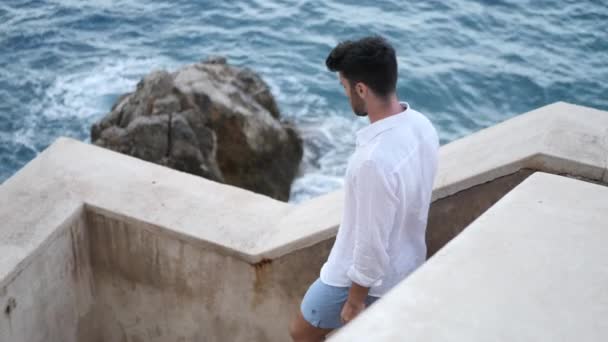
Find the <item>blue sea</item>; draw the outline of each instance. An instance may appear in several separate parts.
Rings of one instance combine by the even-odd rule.
[[[535,108],[560,100],[608,110],[608,0],[588,1],[503,0],[489,1],[457,0],[428,1],[246,0],[219,1],[177,0],[46,0],[42,1],[0,0],[0,182],[7,179],[61,135],[89,142],[89,126],[105,114],[119,95],[133,89],[140,77],[152,70],[162,68],[172,70],[212,55],[223,55],[234,65],[249,67],[260,73],[272,89],[283,115],[295,121],[305,139],[305,153],[300,175],[293,185],[291,202],[297,202],[337,189],[342,185],[347,159],[354,149],[355,132],[369,122],[353,115],[335,75],[325,70],[324,59],[338,41],[373,34],[384,35],[397,49],[400,72],[398,88],[399,97],[429,117],[438,128],[443,144]]]

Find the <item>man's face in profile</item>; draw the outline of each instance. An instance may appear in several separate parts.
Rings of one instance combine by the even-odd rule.
[[[339,73],[339,80],[344,89],[346,94],[349,99],[350,104],[353,111],[357,116],[363,117],[368,115],[367,112],[365,103],[363,99],[357,94],[355,89],[351,85],[349,80],[343,77],[341,73]]]

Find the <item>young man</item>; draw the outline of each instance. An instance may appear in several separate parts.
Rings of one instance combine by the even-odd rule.
[[[405,103],[399,101],[396,94],[397,64],[394,48],[382,37],[368,37],[355,41],[345,41],[336,46],[327,57],[326,64],[330,71],[337,72],[355,115],[369,117],[370,124],[356,133],[356,150],[349,160],[345,178],[345,203],[343,216],[336,239],[327,261],[321,269],[320,278],[311,285],[303,299],[300,310],[289,328],[294,341],[321,341],[331,331],[350,321],[424,262],[426,258],[425,232],[433,184],[436,172],[439,143],[436,131],[428,119]]]

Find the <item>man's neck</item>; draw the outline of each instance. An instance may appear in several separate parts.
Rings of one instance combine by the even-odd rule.
[[[379,101],[376,103],[368,105],[368,116],[371,124],[375,122],[399,113],[405,111],[395,94],[387,101]]]

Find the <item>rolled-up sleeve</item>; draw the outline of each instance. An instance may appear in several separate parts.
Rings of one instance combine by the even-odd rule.
[[[384,171],[372,159],[362,163],[355,175],[354,186],[356,201],[356,211],[354,221],[354,236],[353,263],[347,271],[347,275],[353,282],[366,287],[381,286],[383,277],[390,266],[390,259],[388,253],[389,238],[395,217],[398,201],[388,172]]]

